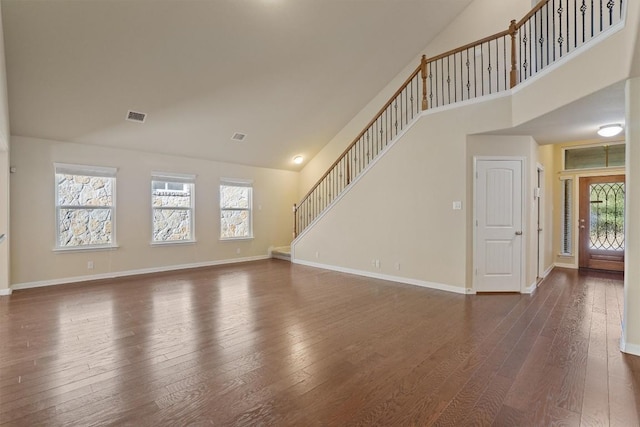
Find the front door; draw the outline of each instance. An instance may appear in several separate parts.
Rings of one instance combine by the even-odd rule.
[[[476,183],[475,187],[476,203],[476,233],[475,252],[476,266],[474,286],[477,292],[521,292],[523,238],[522,227],[522,162],[518,160],[478,160],[476,164]]]
[[[625,182],[624,174],[614,176],[592,177],[580,178],[580,196],[579,237],[580,241],[579,254],[579,267],[604,270],[624,271],[624,257],[625,253],[624,230]]]

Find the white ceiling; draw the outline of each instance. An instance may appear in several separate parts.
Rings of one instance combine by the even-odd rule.
[[[2,0],[8,78],[11,133],[17,135],[149,151],[298,171],[302,167],[290,161],[296,153],[311,158],[451,21],[472,0],[212,0],[208,1],[96,0]],[[148,113],[145,124],[124,121],[128,109]],[[242,143],[229,140],[236,131],[249,135]]]
[[[528,135],[533,136],[539,144],[550,144],[577,141],[604,142],[611,139],[598,136],[596,132],[600,126],[617,123],[625,125],[625,82],[620,82],[576,101],[528,122],[512,128],[489,132],[490,134],[519,135]]]

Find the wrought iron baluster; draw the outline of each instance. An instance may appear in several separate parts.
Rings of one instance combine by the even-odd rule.
[[[560,4],[557,10],[559,25],[559,35],[557,41],[559,45],[559,56],[562,57],[563,53],[563,42],[564,42],[562,26],[562,15],[563,13],[562,0],[560,0]]]
[[[582,42],[585,43],[586,37],[586,16],[585,16],[587,9],[586,0],[582,0],[582,4],[580,8],[580,9],[582,16]]]
[[[600,5],[599,10],[599,16],[600,32],[604,31],[603,30],[603,0],[599,0]]]
[[[451,84],[450,69],[450,56],[447,56],[447,104],[451,104],[451,93],[450,88]]]
[[[595,37],[594,36],[595,25],[594,22],[594,0],[591,0],[591,38]]]
[[[574,15],[574,48],[577,48],[578,37],[577,34],[577,21],[578,11],[577,4],[577,0],[573,0],[574,12],[573,17]]]
[[[444,81],[445,83],[444,74],[444,59],[443,57],[440,61],[439,59],[441,71],[440,77],[441,88],[442,104],[442,105],[446,105],[445,102],[445,96]]]
[[[476,57],[477,59],[476,50],[476,46],[474,46],[473,49],[473,53],[474,53],[473,57],[473,61],[474,81],[474,98],[477,97],[478,84],[477,80],[477,76]]]
[[[508,39],[506,35],[503,38],[503,54],[504,74],[504,90],[507,90],[508,86],[507,71],[508,64],[507,59],[507,41],[510,40],[510,35]]]
[[[550,10],[548,3],[544,6],[546,17],[546,32],[545,36],[546,48],[546,65],[550,65],[550,55],[549,36],[549,27],[550,23],[549,14],[549,8]]]
[[[489,94],[493,93],[492,92],[491,81],[492,70],[491,57],[491,49],[490,42],[488,42],[487,45],[488,52],[487,57],[488,64],[487,68],[488,76],[488,80],[487,78],[488,84]]]
[[[481,95],[485,95],[484,84],[484,53],[483,44],[481,44],[480,47],[480,59],[481,63],[480,67],[481,79]]]
[[[556,23],[555,19],[556,11],[555,0],[553,0],[552,4],[552,8],[551,12],[552,16],[552,35],[553,39],[552,43],[553,49],[553,60],[555,63],[556,59],[556,42],[557,44],[556,36]]]
[[[397,97],[396,100],[394,104],[394,111],[392,112],[392,116],[395,112],[395,116],[394,125],[395,134],[397,137],[398,131],[398,110]]]
[[[470,89],[471,85],[470,80],[470,68],[469,53],[469,49],[467,49],[466,52],[467,56],[466,59],[466,63],[465,63],[467,71],[467,85],[466,83],[467,91],[467,99],[471,99],[470,93]]]
[[[433,88],[433,79],[432,62],[429,62],[428,65],[429,72],[428,76],[429,80],[429,105],[434,106],[433,97],[434,97]]]
[[[613,0],[609,0],[606,5],[609,10],[609,24],[610,26],[613,25],[613,9],[615,5],[615,3]]]
[[[500,86],[500,79],[501,75],[500,70],[500,43],[501,39],[499,38],[495,40],[496,46],[496,91],[499,92],[501,91]],[[505,74],[505,79],[506,77],[506,63],[502,62]],[[502,39],[503,43],[504,41],[504,36]]]
[[[566,15],[565,13],[566,19],[566,38],[565,43],[567,54],[570,50],[570,45],[571,47],[570,38],[570,33],[571,35],[570,26],[570,17],[569,0],[566,0],[565,4],[566,6]]]
[[[463,72],[463,53],[461,50],[460,55],[460,97],[461,101],[464,100],[464,92],[463,85],[462,87],[464,81]]]

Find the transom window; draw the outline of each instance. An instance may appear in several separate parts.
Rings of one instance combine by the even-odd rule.
[[[193,234],[194,224],[194,191],[195,175],[174,174],[155,172],[152,175],[151,190],[152,206],[152,243],[161,243],[189,242],[194,240]]]
[[[78,249],[111,247],[115,246],[115,197],[116,169],[112,168],[65,164],[54,164],[56,185],[55,189],[56,217],[56,249]]]
[[[625,165],[625,143],[612,143],[614,144],[595,145],[566,148],[564,150],[564,169],[567,170],[621,167]]]
[[[222,180],[220,187],[220,237],[222,240],[233,239],[252,238],[252,182]]]

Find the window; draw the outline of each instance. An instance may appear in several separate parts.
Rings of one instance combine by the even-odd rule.
[[[55,171],[56,233],[56,249],[79,249],[109,247],[115,247],[115,196],[116,168],[110,168],[62,164],[54,164]]]
[[[152,203],[152,243],[161,243],[190,242],[194,241],[193,233],[194,225],[194,191],[195,175],[174,174],[155,172],[152,175],[151,191]]]
[[[564,149],[564,166],[565,170],[585,169],[596,168],[620,167],[625,165],[625,147],[624,143],[616,143],[618,144],[594,145],[584,147],[568,148]]]
[[[252,186],[251,182],[226,181],[223,180],[220,186],[220,238],[224,240],[231,239],[252,238]]]
[[[561,255],[572,255],[572,241],[573,237],[572,233],[573,191],[573,179],[564,179],[561,181],[562,189],[562,211],[561,234]]]

